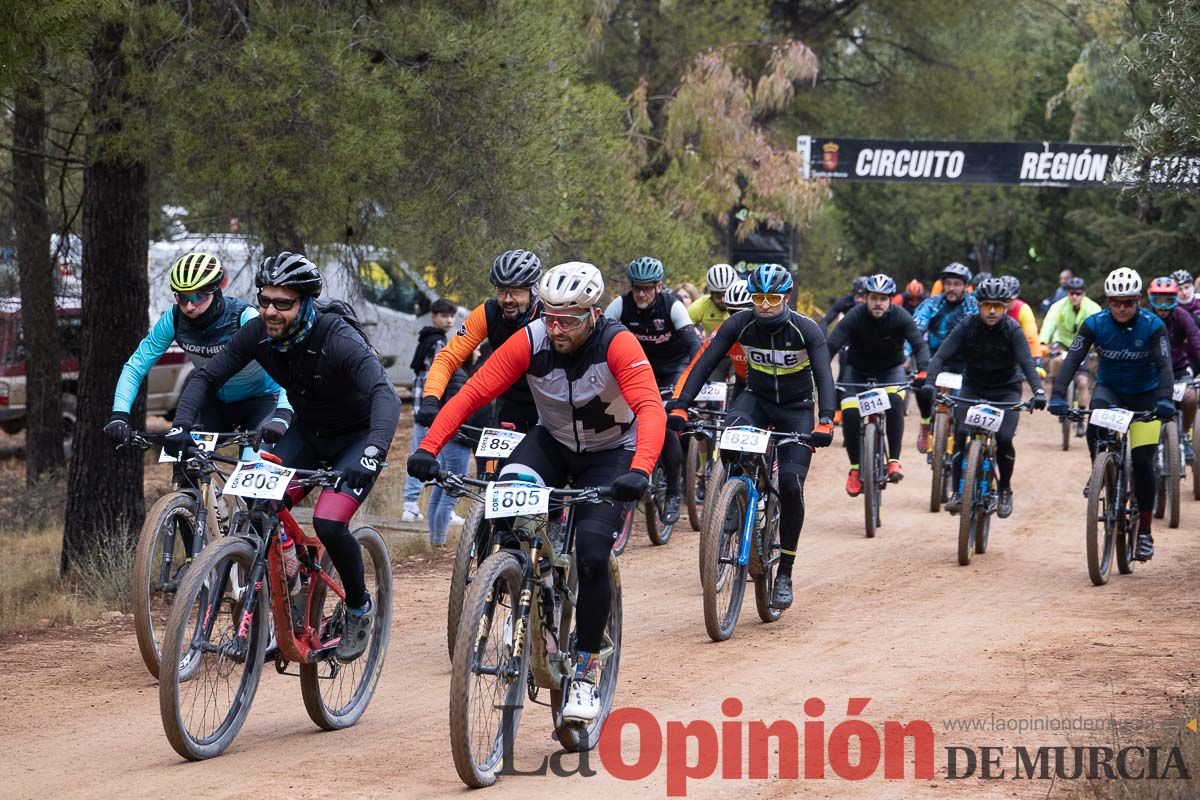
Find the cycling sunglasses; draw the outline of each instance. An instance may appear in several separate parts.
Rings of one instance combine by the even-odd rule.
[[[751,293],[751,300],[754,306],[760,306],[765,304],[767,307],[774,308],[783,304],[786,298],[786,294],[776,293]]]
[[[301,300],[294,298],[269,298],[260,293],[256,296],[259,308],[264,310],[273,305],[278,311],[285,312],[290,310]]]
[[[213,292],[197,292],[187,293],[175,292],[174,296],[178,305],[184,305],[189,303],[194,304],[199,304],[207,298],[212,296]]]
[[[581,327],[586,320],[591,315],[591,311],[586,311],[578,315],[564,314],[544,314],[543,319],[547,329],[552,328],[557,328],[563,331],[572,331]]]
[[[1108,305],[1112,308],[1124,309],[1136,307],[1138,303],[1138,298],[1108,298]]]
[[[1005,311],[1007,307],[1006,303],[999,301],[984,301],[979,303],[980,311],[1001,312]]]
[[[657,291],[658,283],[631,283],[631,291],[635,293],[651,293]]]

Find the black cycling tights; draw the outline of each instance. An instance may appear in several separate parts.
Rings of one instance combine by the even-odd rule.
[[[898,393],[889,393],[890,406],[885,414],[888,457],[897,460],[901,451],[904,431],[904,401]],[[860,466],[861,453],[860,448],[861,418],[857,408],[845,408],[842,415],[843,437],[850,464]]]
[[[666,475],[667,494],[676,494],[680,493],[680,483],[683,458],[682,447],[679,435],[674,431],[668,429],[665,433],[664,443],[660,456]]]

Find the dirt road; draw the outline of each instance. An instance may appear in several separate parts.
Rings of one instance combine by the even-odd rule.
[[[881,733],[885,721],[929,721],[936,739],[936,774],[932,780],[915,780],[910,751],[905,781],[883,780],[883,765],[864,781],[845,780],[826,767],[824,780],[724,780],[718,776],[686,782],[688,796],[824,797],[1055,796],[1063,787],[1048,780],[1013,780],[1013,746],[1113,743],[1114,731],[1022,732],[1006,728],[1034,718],[1176,721],[1183,712],[1176,698],[1197,684],[1200,503],[1185,497],[1181,529],[1156,528],[1156,559],[1104,587],[1093,587],[1087,577],[1083,538],[1086,453],[1081,441],[1063,454],[1053,419],[1039,414],[1020,423],[1014,517],[993,522],[991,549],[964,569],[955,562],[955,519],[927,512],[928,470],[913,448],[916,419],[909,417],[906,481],[885,493],[884,527],[874,541],[863,538],[861,502],[844,495],[845,455],[839,448],[817,453],[807,490],[808,512],[798,565],[796,605],[775,625],[759,624],[749,597],[733,639],[716,645],[705,637],[695,551],[699,535],[682,529],[666,548],[654,548],[638,534],[622,560],[626,627],[617,705],[646,708],[665,732],[668,721],[708,720],[720,730],[722,699],[735,696],[744,706],[737,720],[824,720],[826,736],[846,717],[848,698],[871,698],[860,717]],[[306,717],[296,680],[267,671],[247,724],[226,756],[200,764],[182,763],[161,732],[156,687],[139,661],[131,628],[121,624],[7,641],[0,647],[1,752],[4,766],[0,797],[441,797],[462,795],[448,750],[447,695],[449,676],[443,629],[449,569],[444,558],[399,564],[392,645],[377,696],[361,724],[344,732],[319,733]],[[594,790],[620,797],[666,797],[666,754],[644,780],[620,781],[593,756],[594,777],[506,776],[487,796],[533,798]],[[1004,746],[1004,780],[946,780],[946,747]],[[519,769],[532,771],[553,751],[547,710],[535,706],[525,715],[517,750]],[[975,720],[1001,729],[948,730],[946,720]],[[1122,742],[1148,745],[1157,735],[1125,730]],[[631,728],[623,738],[626,762],[639,760]],[[808,698],[821,698],[827,709],[817,718],[804,713]]]

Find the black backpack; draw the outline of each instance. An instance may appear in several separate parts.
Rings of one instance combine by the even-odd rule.
[[[326,315],[331,315],[341,317],[360,335],[363,340],[373,351],[377,353],[371,344],[370,339],[363,324],[359,319],[355,310],[351,305],[341,300],[318,300],[313,303],[318,316],[314,324],[314,332],[319,324],[322,317]]]
[[[368,349],[378,358],[378,352],[371,344],[362,324],[352,306],[341,300],[318,301],[314,304],[317,312],[310,335],[302,346],[303,352],[301,357],[292,362],[291,369],[292,382],[287,391],[302,395],[316,389],[322,376],[317,374],[317,367],[328,334],[336,319],[341,318],[357,332]]]

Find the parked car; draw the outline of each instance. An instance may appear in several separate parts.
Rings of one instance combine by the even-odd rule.
[[[24,344],[20,297],[0,298],[0,428],[11,435],[25,429],[27,416],[26,369],[27,352]],[[77,298],[58,298],[56,302],[61,349],[62,401],[65,433],[68,443],[74,431],[81,342],[80,333],[81,309]],[[173,346],[151,371],[147,381],[147,410],[149,414],[172,416],[190,364],[184,352]]]

